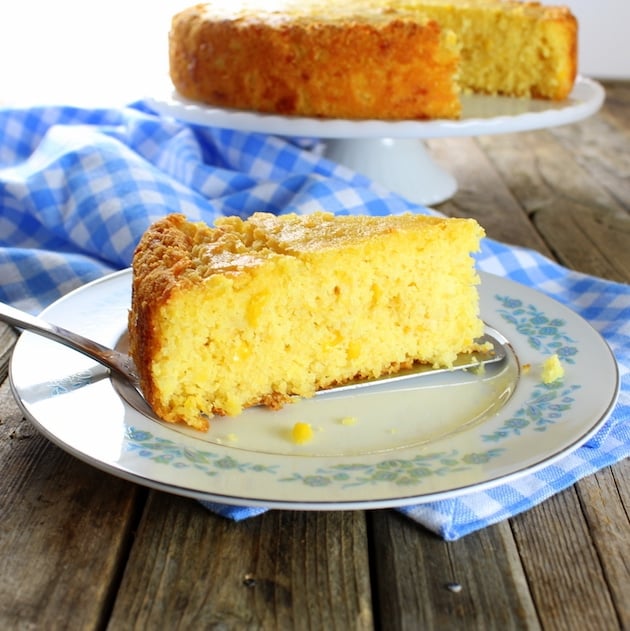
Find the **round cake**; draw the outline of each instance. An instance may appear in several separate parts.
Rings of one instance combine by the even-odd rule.
[[[185,97],[221,106],[287,115],[352,119],[383,118],[416,119],[442,116],[457,117],[461,111],[455,79],[459,56],[454,36],[442,31],[435,22],[408,12],[388,11],[375,7],[359,7],[352,3],[328,7],[307,3],[277,11],[237,3],[197,5],[175,16],[170,35],[170,66],[172,79],[178,91]]]
[[[195,5],[174,16],[169,37],[170,76],[177,91],[185,98],[220,107],[286,115],[346,119],[416,120],[443,118],[455,119],[461,116],[460,93],[469,92],[564,100],[572,88],[576,73],[577,45],[577,22],[568,9],[515,0],[432,0],[404,2],[367,0],[348,0],[343,3],[289,0],[275,4],[233,0]]]

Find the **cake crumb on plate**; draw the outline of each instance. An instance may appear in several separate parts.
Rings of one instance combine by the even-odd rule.
[[[313,431],[312,427],[309,423],[301,422],[296,422],[293,427],[291,436],[294,443],[297,444],[303,444],[307,443],[311,441],[313,437]]]
[[[555,354],[546,359],[543,365],[541,379],[544,384],[549,384],[560,379],[564,376],[564,369],[557,354]]]

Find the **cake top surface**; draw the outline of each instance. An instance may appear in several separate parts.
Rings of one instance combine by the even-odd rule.
[[[199,261],[207,274],[237,271],[253,267],[274,256],[301,256],[364,242],[384,234],[399,231],[412,231],[417,234],[421,232],[429,239],[441,234],[447,222],[472,222],[470,219],[445,219],[408,213],[385,217],[356,215],[338,216],[323,211],[307,215],[286,214],[278,216],[267,213],[256,213],[245,221],[237,217],[228,217],[217,220],[215,230],[197,224],[199,232],[190,256]]]
[[[324,23],[351,19],[357,21],[365,20],[371,22],[388,21],[393,18],[417,20],[424,10],[429,11],[433,8],[458,9],[494,8],[498,11],[510,11],[537,14],[542,13],[554,15],[559,12],[569,12],[565,6],[543,5],[539,2],[515,0],[346,0],[341,3],[335,0],[214,0],[188,8],[185,12],[195,12],[202,16],[228,20],[247,22],[260,20],[279,25],[286,21],[298,23],[302,20],[309,22],[314,20]]]
[[[404,7],[392,9],[375,0],[347,0],[342,3],[319,0],[277,0],[273,1],[257,0],[214,0],[214,1],[198,5],[187,10],[197,12],[202,16],[243,22],[264,21],[278,26],[285,22],[295,23],[316,21],[322,23],[335,22],[339,20],[367,21],[371,22],[386,21],[390,19],[392,12],[401,18],[411,10]]]
[[[398,236],[405,242],[415,242],[417,247],[423,248],[431,244],[446,245],[451,242],[457,248],[477,249],[479,240],[485,232],[473,218],[444,218],[408,213],[399,215],[373,216],[358,215],[340,216],[325,212],[316,212],[308,215],[255,213],[245,221],[235,216],[217,219],[214,229],[203,222],[190,222],[181,214],[169,215],[159,220],[146,231],[136,249],[133,265],[139,276],[149,279],[147,286],[152,288],[145,293],[153,297],[168,294],[174,287],[196,285],[212,278],[248,276],[272,260],[281,264],[289,259],[300,259],[307,261],[331,250],[370,246],[380,237],[395,237],[387,247],[396,247]]]

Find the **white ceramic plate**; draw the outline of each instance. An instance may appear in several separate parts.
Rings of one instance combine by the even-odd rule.
[[[618,366],[610,350],[598,333],[575,313],[538,292],[499,277],[482,274],[481,309],[484,320],[511,341],[508,361],[481,374],[451,373],[423,378],[399,387],[382,386],[370,391],[330,394],[296,402],[275,413],[259,407],[245,411],[240,417],[214,419],[207,435],[161,422],[140,412],[124,388],[112,382],[106,370],[76,352],[31,333],[24,333],[17,342],[11,364],[11,384],[23,411],[44,435],[74,456],[122,478],[178,494],[227,504],[306,509],[340,509],[397,506],[450,497],[498,484],[544,466],[581,445],[598,430],[614,406],[619,386]],[[111,346],[124,344],[131,278],[129,269],[84,286],[53,304],[44,312],[46,319]],[[559,353],[566,371],[563,380],[547,386],[540,381],[541,364],[553,353]],[[315,429],[313,441],[296,446],[289,437],[296,421],[310,422]]]
[[[559,102],[544,100],[476,95],[462,96],[463,111],[461,120],[407,121],[368,120],[362,121],[290,117],[207,106],[181,97],[173,88],[167,76],[145,102],[160,114],[195,124],[220,127],[243,131],[289,136],[308,136],[318,138],[424,138],[466,136],[517,132],[545,128],[579,121],[595,113],[602,105],[605,95],[603,87],[598,83],[588,78],[578,77],[571,93],[566,100]]]

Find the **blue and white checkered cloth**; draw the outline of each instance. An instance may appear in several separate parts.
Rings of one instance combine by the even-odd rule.
[[[380,214],[431,211],[414,205],[341,166],[321,158],[317,143],[185,124],[158,116],[140,102],[124,109],[84,109],[68,107],[0,109],[0,300],[35,313],[72,289],[105,274],[129,266],[136,243],[146,228],[158,218],[175,211],[211,223],[219,216],[236,214],[245,217],[255,211],[307,213],[322,208],[342,214]],[[531,286],[570,306],[603,334],[616,356],[620,367],[621,391],[617,406],[604,427],[589,442],[555,464],[523,478],[486,491],[400,509],[405,514],[449,541],[528,509],[579,480],[630,455],[630,287],[572,272],[532,251],[510,247],[485,238],[479,260],[479,269]],[[260,514],[261,509],[208,505],[213,510],[234,520]]]

